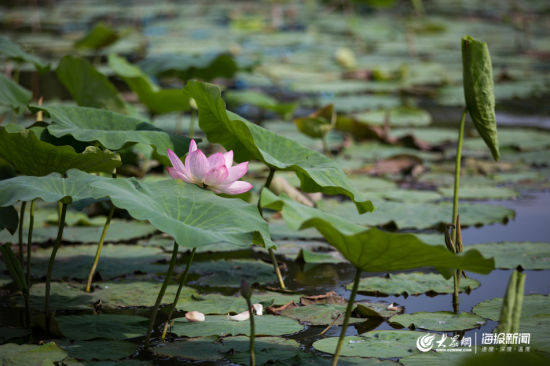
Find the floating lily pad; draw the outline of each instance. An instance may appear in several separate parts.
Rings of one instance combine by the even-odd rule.
[[[227,287],[239,287],[243,278],[250,284],[256,283],[263,284],[275,282],[276,278],[273,270],[273,266],[260,261],[250,260],[229,260],[227,261],[220,261],[198,262],[192,264],[190,269],[191,273],[196,273],[201,276],[193,283],[202,286]]]
[[[291,359],[297,355],[300,351],[300,344],[294,340],[277,337],[259,337],[255,339],[254,350],[255,358],[258,365],[262,365],[274,363]],[[237,337],[229,337],[224,339],[224,343],[229,352],[233,349],[233,354],[229,356],[230,361],[239,364],[248,364],[250,360],[249,345],[249,337],[239,336]]]
[[[193,295],[179,300],[177,306],[178,310],[192,311],[196,310],[206,314],[218,314],[239,313],[246,310],[246,301],[240,295],[230,296],[226,296],[218,294],[207,294],[203,295]],[[270,305],[283,305],[293,301],[297,303],[300,299],[300,295],[288,295],[275,292],[260,292],[254,291],[251,299],[252,303],[264,303]]]
[[[68,359],[63,361],[63,366],[153,366],[153,361],[134,359],[130,359],[111,361],[81,361],[73,359]]]
[[[442,198],[441,194],[435,191],[419,190],[400,189],[398,190],[391,190],[386,192],[382,192],[381,195],[383,198],[391,201],[406,202],[429,202],[441,200]],[[461,199],[462,197],[462,188],[461,190]]]
[[[550,269],[550,243],[518,242],[503,242],[499,243],[488,243],[469,246],[469,248],[474,248],[478,250],[484,255],[495,259],[495,266],[498,268],[513,269],[519,266],[525,269],[531,270],[542,269]]]
[[[249,321],[234,321],[223,315],[212,315],[206,317],[205,322],[190,322],[183,318],[177,318],[171,330],[179,336],[196,337],[216,335],[218,336],[237,335],[249,335],[250,329]],[[297,321],[285,317],[269,315],[264,315],[260,316],[255,316],[255,332],[256,336],[267,335],[275,335],[292,334],[300,331],[304,328]]]
[[[307,323],[313,325],[328,325],[332,324],[337,325],[342,325],[347,305],[329,304],[313,304],[315,305],[302,306],[290,309],[286,309],[281,312],[281,315],[300,321],[302,323]],[[365,318],[360,318],[350,317],[349,324],[364,322]]]
[[[406,357],[400,359],[399,362],[406,366],[438,366],[444,364],[455,365],[462,364],[461,362],[467,359],[472,356],[471,352],[426,352],[416,354]]]
[[[388,121],[391,127],[402,126],[425,126],[431,124],[431,117],[428,111],[412,107],[400,106],[399,107],[387,110],[381,110],[365,112],[355,115],[355,118],[362,122],[372,125],[384,125],[386,120],[386,115],[388,111]]]
[[[518,197],[518,192],[513,189],[504,187],[474,186],[460,186],[459,191],[460,199],[494,200],[499,199],[512,199]],[[440,188],[439,191],[444,197],[448,198],[452,198],[454,193],[453,189],[449,188]]]
[[[55,319],[61,331],[65,337],[74,340],[90,340],[98,338],[117,340],[129,339],[145,335],[148,323],[148,319],[140,316],[128,315],[102,314],[98,315],[71,315],[57,316]]]
[[[273,111],[280,115],[283,118],[287,119],[291,117],[293,112],[297,105],[294,103],[281,103],[267,94],[252,90],[247,90],[243,91],[229,91],[225,93],[225,97],[229,105],[235,105],[248,104],[256,106],[260,108]]]
[[[360,215],[353,211],[349,202],[339,202],[327,200],[318,202],[318,207],[322,210],[338,216],[351,222],[363,225],[376,226],[393,224],[400,229],[412,228],[419,229],[425,229],[442,225],[450,221],[450,213],[452,213],[452,203],[448,202],[436,203],[412,202],[396,202],[380,200],[375,200],[376,211],[365,215]],[[460,205],[461,225],[466,226],[495,223],[503,221],[514,216],[514,211],[502,206],[471,203],[465,203]]]
[[[224,343],[216,342],[216,337],[200,337],[190,339],[178,340],[168,343],[160,344],[153,349],[154,354],[161,357],[174,357],[199,361],[212,361],[221,359],[225,356],[222,354],[228,350]]]
[[[0,363],[4,366],[33,365],[49,365],[44,361],[46,360],[50,361],[50,365],[53,365],[53,362],[59,362],[66,358],[67,354],[53,342],[42,345],[31,345],[29,344],[19,345],[11,343],[0,346]]]
[[[416,347],[416,340],[425,333],[413,331],[395,330],[371,331],[361,336],[349,336],[344,338],[341,354],[343,356],[349,356],[372,357],[382,358],[405,357],[413,354],[419,352]],[[319,340],[313,343],[313,347],[319,351],[332,354],[335,353],[338,337],[331,337]]]
[[[65,282],[51,282],[50,295],[50,302],[49,306],[51,310],[92,310],[95,299],[94,300],[93,294],[84,292],[84,284]],[[30,290],[30,297],[29,301],[32,309],[42,310],[44,306],[45,287],[45,283],[34,283]],[[19,306],[24,306],[23,299],[24,298],[20,297],[16,300]]]
[[[70,357],[81,360],[115,360],[127,357],[135,353],[137,349],[136,344],[124,341],[103,340],[85,341],[77,341],[73,342],[65,340],[57,342],[62,349],[67,352]]]
[[[113,242],[128,241],[138,238],[145,237],[157,231],[152,225],[137,221],[130,221],[114,219],[111,221],[109,230],[105,238],[105,243]],[[96,226],[84,227],[69,226],[64,228],[63,235],[63,240],[69,242],[92,243],[97,243],[102,233],[103,227]],[[38,243],[56,239],[58,229],[57,226],[38,227],[35,226],[33,230],[33,242]],[[18,243],[18,234],[10,235],[6,232],[0,232],[0,240],[11,243]],[[24,237],[26,237],[29,229],[23,229]]]
[[[453,279],[445,279],[442,275],[431,273],[411,272],[413,273],[390,274],[386,277],[367,277],[360,280],[358,291],[369,293],[377,293],[387,295],[399,295],[403,294],[412,295],[417,295],[425,293],[452,293],[454,289]],[[478,281],[470,278],[461,279],[459,289],[461,292],[477,288],[480,285]],[[351,289],[351,284],[346,287]]]
[[[538,294],[531,294],[523,296],[522,310],[521,319],[541,315],[550,315],[550,296]],[[494,321],[498,321],[500,316],[503,300],[502,298],[494,298],[482,302],[474,306],[472,310],[475,314]]]
[[[30,329],[21,328],[13,327],[6,327],[2,326],[4,327],[0,327],[0,344],[5,342],[11,339],[24,337],[32,333]]]
[[[150,247],[145,247],[134,245],[108,245],[103,247],[97,270],[104,280],[136,272],[155,272],[164,270],[164,266],[154,265],[151,263],[161,260],[166,259],[167,255],[161,249]],[[70,278],[79,279],[83,280],[87,278],[97,250],[97,246],[93,245],[81,245],[79,246],[61,246],[56,257],[56,263],[53,269],[52,279]],[[31,270],[33,275],[37,277],[45,275],[48,263],[51,253],[51,249],[39,249],[33,253]]]
[[[550,345],[550,314],[542,314],[540,315],[525,317],[520,320],[520,325],[519,332],[526,332],[530,334],[530,343],[531,347],[545,352],[549,349]]]
[[[343,263],[347,261],[336,251],[326,252],[316,252],[305,249],[302,248],[296,258],[297,261],[303,261],[304,263],[311,264],[334,263]]]
[[[464,313],[456,314],[451,312],[442,311],[438,312],[419,312],[411,314],[402,314],[394,316],[388,320],[390,324],[411,328],[438,331],[456,331],[477,328],[486,322],[484,319],[474,314],[468,313]]]
[[[361,302],[356,303],[356,307],[355,311],[365,317],[388,318],[399,313],[403,312],[403,307],[395,306],[392,310],[388,310],[389,304],[380,302],[361,301]]]

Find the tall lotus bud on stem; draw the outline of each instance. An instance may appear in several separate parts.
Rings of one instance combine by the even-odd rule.
[[[241,283],[240,292],[242,296],[246,299],[247,305],[248,310],[250,315],[249,320],[250,318],[250,346],[249,350],[250,356],[250,365],[255,366],[254,340],[255,338],[254,314],[253,308],[251,302],[252,291],[249,285],[246,280],[242,279]]]

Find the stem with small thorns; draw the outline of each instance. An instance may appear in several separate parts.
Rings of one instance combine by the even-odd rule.
[[[268,250],[274,269],[276,275],[280,286],[282,290],[285,290],[286,288],[279,266],[278,267],[278,262],[274,253],[273,249],[269,248]],[[264,188],[269,188],[273,179],[275,173],[275,169],[270,167],[270,170],[268,176],[264,185],[260,190],[259,195],[257,206],[261,216],[263,217],[263,210],[261,206],[261,195]]]
[[[34,205],[35,201],[32,199],[29,211],[29,226],[27,247],[26,266],[26,272],[27,292],[25,300],[25,308],[27,320],[27,325],[30,325],[30,312],[29,299],[29,295],[31,284],[31,265],[30,267],[31,260],[32,238],[34,222]]]
[[[360,280],[361,270],[362,269],[356,268],[356,272],[354,280],[352,289],[346,310],[345,315],[343,322],[341,331],[331,365],[336,366],[338,363],[338,359],[340,354],[350,318],[359,284]]]
[[[113,203],[112,203],[106,219],[103,229],[97,248],[95,257],[89,274],[85,291],[88,293],[90,293],[94,275],[97,268],[102,249],[106,235],[110,225],[110,223],[114,213],[115,207]]]
[[[179,285],[173,302],[171,305],[161,338],[162,341],[164,341],[166,336],[167,331],[170,326],[171,319],[178,300],[183,287],[186,282],[189,270],[194,257],[196,251],[196,247],[194,247],[189,257],[187,262],[186,267],[183,273],[180,277]]]
[[[18,233],[19,255],[19,260],[21,264],[21,266],[24,266],[23,253],[23,232],[24,218],[24,214],[26,207],[26,201],[21,202],[20,212]]]
[[[49,335],[50,327],[50,321],[49,304],[50,292],[51,280],[55,258],[61,242],[63,231],[65,224],[65,218],[68,204],[62,203],[61,207],[61,211],[59,219],[58,231],[55,243],[51,253],[48,265],[46,281],[45,302],[44,307],[44,311],[46,319],[46,331]]]
[[[149,324],[145,341],[145,347],[148,348],[149,346],[150,338],[155,322],[161,302],[169,282],[172,276],[175,264],[177,258],[178,248],[178,244],[174,241],[172,254],[171,259],[169,265],[168,271],[162,285],[156,300],[151,316]]]

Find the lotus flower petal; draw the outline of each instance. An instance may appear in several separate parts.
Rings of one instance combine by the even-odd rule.
[[[262,304],[253,304],[252,307],[254,311],[255,314],[259,316],[263,315],[263,308]]]
[[[210,169],[222,166],[226,167],[226,162],[223,154],[221,153],[216,153],[208,157],[208,161]]]
[[[197,150],[197,145],[194,139],[192,139],[189,146],[189,153],[190,153]]]
[[[227,179],[228,175],[228,171],[225,165],[221,165],[212,169],[207,173],[205,177],[204,182],[207,186],[218,186],[224,182]]]
[[[248,162],[244,162],[228,169],[228,174],[227,179],[225,183],[230,183],[235,181],[239,179],[247,173],[248,169]]]
[[[250,318],[250,314],[249,311],[245,311],[243,312],[233,316],[229,316],[229,320],[230,319],[234,321],[244,321],[249,319]]]
[[[209,170],[209,162],[204,154],[201,150],[197,150],[189,153],[189,163],[188,167],[192,178],[194,182],[198,184],[202,184],[206,175]]]
[[[205,316],[203,313],[196,311],[190,311],[185,314],[185,318],[190,322],[201,322],[205,321]]]
[[[231,150],[223,154],[224,155],[225,163],[225,164],[228,169],[231,168],[231,167],[233,163],[233,151]]]
[[[242,181],[237,181],[227,185],[220,185],[216,187],[210,187],[212,190],[218,193],[222,193],[234,195],[243,193],[248,191],[253,187],[250,183]]]

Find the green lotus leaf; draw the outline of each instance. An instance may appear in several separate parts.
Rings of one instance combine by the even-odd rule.
[[[237,91],[227,91],[224,95],[228,104],[233,106],[245,104],[253,105],[260,108],[273,111],[281,116],[282,118],[287,119],[291,118],[294,111],[297,106],[297,103],[284,103],[280,102],[268,95],[258,91],[250,90],[239,90]]]
[[[53,341],[42,345],[36,345],[26,344],[20,345],[11,343],[0,345],[0,363],[4,366],[33,365],[48,365],[44,360],[49,360],[51,365],[55,362],[60,362],[67,357],[67,353],[57,346]]]
[[[495,107],[495,102],[492,67],[489,51],[486,43],[478,41],[469,36],[465,36],[462,41],[463,80],[465,100],[468,111],[476,128],[490,150],[494,159],[497,161],[500,155],[498,143],[497,126],[494,107]]]
[[[425,126],[431,124],[431,117],[430,113],[422,109],[413,107],[401,106],[399,107],[390,109],[386,113],[386,110],[381,110],[365,112],[358,114],[354,116],[360,123],[364,123],[368,125],[384,125],[386,121],[386,115],[388,112],[388,121],[391,127],[418,126]]]
[[[470,250],[460,257],[452,254],[443,246],[435,246],[424,243],[412,234],[396,234],[382,231],[374,228],[368,229],[350,222],[343,218],[295,202],[284,195],[276,196],[270,191],[266,189],[262,192],[261,203],[263,207],[281,211],[285,220],[290,227],[296,229],[315,227],[331,245],[341,252],[344,257],[357,267],[367,272],[392,271],[425,267],[434,267],[446,276],[450,276],[449,268],[459,268],[480,273],[489,273],[494,267],[494,260],[483,258],[477,250]]]
[[[20,176],[0,181],[0,206],[8,206],[18,201],[30,201],[36,198],[39,198],[47,202],[56,202],[66,197],[72,198],[72,202],[87,198],[91,198],[90,191],[90,186],[93,181],[104,179],[100,177],[85,173],[75,169],[72,169],[67,172],[67,178],[64,178],[57,173],[52,173],[46,176],[41,177],[31,176]]]
[[[441,311],[439,312],[419,312],[411,314],[402,314],[391,317],[388,321],[393,325],[411,328],[438,331],[456,331],[477,328],[486,322],[484,319],[474,314],[468,313],[464,313],[456,314],[452,312]]]
[[[236,321],[232,320],[226,315],[212,315],[206,317],[205,322],[190,322],[183,318],[177,318],[171,331],[179,336],[196,337],[205,336],[250,335],[250,325],[248,321]],[[267,335],[275,335],[292,334],[300,331],[304,328],[295,320],[285,317],[270,315],[264,315],[260,316],[255,316],[255,332],[256,336]]]
[[[79,105],[97,108],[104,108],[115,112],[127,114],[133,114],[133,108],[128,105],[120,96],[115,86],[88,61],[84,59],[66,55],[60,61],[56,71],[58,77],[74,99]]]
[[[168,259],[168,257],[161,249],[149,247],[144,247],[133,245],[119,245],[108,244],[103,247],[100,260],[96,272],[105,280],[136,272],[160,272],[166,269],[163,266],[152,263]],[[56,256],[56,265],[53,269],[52,279],[59,279],[64,278],[71,279],[79,279],[83,280],[87,278],[97,250],[97,246],[91,245],[85,245],[74,246],[64,245],[59,250]],[[39,249],[34,252],[31,261],[31,269],[33,276],[40,277],[46,274],[49,258],[51,254],[51,249]]]
[[[38,57],[34,55],[30,54],[23,49],[17,44],[6,37],[0,35],[0,53],[4,56],[9,59],[15,60],[17,62],[28,62],[33,64],[37,70],[41,72],[49,70],[49,65],[42,60]]]
[[[52,105],[50,106],[33,106],[32,109],[40,109],[46,112],[45,120],[50,122],[47,128],[49,133],[56,137],[70,135],[79,141],[93,142],[97,141],[109,150],[117,150],[135,143],[141,143],[152,146],[164,164],[170,164],[167,155],[167,149],[171,149],[181,156],[187,153],[190,140],[186,137],[168,133],[143,120],[100,109],[85,107]]]
[[[139,99],[147,108],[151,113],[156,115],[168,113],[176,111],[184,111],[189,110],[189,99],[182,93],[181,89],[162,89],[151,80],[147,74],[146,74],[136,66],[132,65],[123,58],[113,54],[108,56],[109,66],[115,73],[125,81],[133,92],[137,95]]]
[[[21,174],[37,176],[43,176],[54,172],[62,174],[73,168],[88,172],[102,172],[111,173],[113,170],[121,165],[120,157],[116,154],[107,150],[102,150],[94,146],[88,146],[82,153],[78,153],[70,146],[56,146],[40,140],[32,130],[24,130],[20,132],[14,132],[10,133],[6,128],[0,126],[0,143],[3,147],[0,151],[0,156],[17,170]]]
[[[197,78],[203,80],[211,80],[217,77],[222,77],[231,78],[239,68],[232,55],[225,53],[206,53],[199,55],[173,54],[164,54],[148,57],[138,65],[138,66],[148,74],[157,77],[170,76],[174,76],[178,77],[182,80],[188,80],[193,78]]]
[[[461,186],[459,191],[460,195],[460,199],[486,200],[509,199],[513,199],[518,196],[518,192],[516,190],[509,188],[505,187],[485,186]],[[454,193],[452,188],[439,188],[439,192],[446,198],[452,198]]]
[[[342,325],[347,305],[343,304],[312,304],[314,305],[303,306],[282,310],[281,315],[300,321],[302,323],[307,323],[313,325]],[[365,318],[350,317],[349,320],[350,324],[359,323],[366,321]]]
[[[226,296],[219,294],[207,294],[203,295],[194,295],[184,299],[179,299],[177,306],[177,310],[191,311],[198,310],[205,314],[218,314],[239,313],[246,310],[246,303],[241,296]],[[292,301],[299,302],[301,295],[289,295],[272,292],[262,292],[254,291],[251,298],[252,303],[265,303],[271,305],[283,305]]]
[[[531,294],[527,295],[524,295],[523,299],[521,319],[541,315],[550,315],[550,296],[538,294]],[[474,306],[472,310],[475,314],[494,321],[498,321],[499,319],[503,302],[503,298],[494,298],[482,302]]]
[[[147,220],[158,229],[171,235],[180,246],[188,248],[223,242],[233,244],[237,247],[249,247],[252,243],[270,247],[275,245],[270,238],[267,224],[259,214],[256,206],[240,200],[220,197],[209,191],[195,185],[172,179],[157,181],[139,181],[134,178],[126,179],[117,179],[107,178],[91,186],[95,198],[109,197],[116,207],[125,209],[137,220]]]
[[[116,31],[106,24],[102,22],[99,22],[86,34],[74,44],[76,48],[85,48],[89,49],[96,50],[106,47],[116,42],[119,37]]]
[[[4,75],[0,73],[0,106],[4,106],[9,107],[17,113],[19,113],[26,109],[27,104],[29,103],[32,97],[32,93]]]
[[[395,330],[381,330],[368,332],[360,336],[348,336],[344,338],[343,346],[340,355],[345,356],[375,357],[380,358],[404,357],[419,352],[416,347],[417,338],[427,333],[415,331]],[[317,341],[313,343],[313,347],[319,351],[332,354],[335,353],[338,337],[329,337]]]
[[[196,273],[200,275],[198,279],[194,282],[198,285],[202,286],[223,287],[232,287],[239,288],[243,278],[251,284],[257,283],[261,284],[272,283],[277,281],[273,270],[273,266],[261,261],[253,260],[218,260],[220,261],[196,262],[191,268],[191,273]]]
[[[96,339],[100,338],[104,339],[121,340],[139,337],[145,335],[147,329],[148,319],[144,317],[131,315],[101,314],[91,314],[87,315],[67,315],[54,317],[60,330],[65,337],[70,339],[80,341]]]
[[[502,242],[498,243],[492,243],[476,244],[468,247],[479,250],[484,255],[494,257],[495,261],[496,268],[514,269],[520,266],[524,269],[529,270],[545,270],[550,269],[550,243],[522,242]]]
[[[259,126],[254,124],[231,112],[227,111],[218,86],[210,84],[190,81],[184,90],[188,95],[194,98],[199,108],[199,123],[201,128],[206,134],[209,141],[213,143],[219,143],[229,150],[233,150],[237,161],[258,159],[274,169],[295,171],[300,179],[302,191],[311,192],[322,192],[328,194],[343,194],[354,200],[360,213],[374,210],[372,203],[360,196],[336,162],[317,152],[297,144],[293,141],[277,135]]]
[[[69,356],[81,360],[115,360],[127,357],[135,353],[137,349],[137,345],[127,341],[105,340],[81,341],[76,341],[72,342],[67,340],[62,340],[57,342],[62,349],[67,352]]]
[[[151,225],[143,222],[112,219],[110,225],[110,229],[107,233],[105,239],[106,243],[112,242],[129,241],[133,239],[145,237],[158,231]],[[89,243],[96,243],[101,235],[105,221],[105,217],[99,217],[101,220],[101,226],[70,226],[71,222],[66,220],[62,239],[66,242]],[[33,231],[33,242],[38,243],[46,242],[55,239],[57,234],[57,217],[53,225],[39,226],[40,222],[36,222]],[[5,232],[0,234],[0,241],[15,244],[18,242],[18,235],[9,235]],[[28,228],[24,226],[23,234],[26,238],[28,234]]]
[[[294,122],[298,130],[302,133],[313,138],[322,138],[333,128],[336,123],[336,115],[334,112],[333,105],[331,104],[319,109],[308,116],[294,119]]]
[[[452,293],[454,289],[453,281],[449,279],[445,279],[441,276],[435,273],[430,273],[412,272],[410,273],[390,274],[386,277],[380,277],[376,276],[363,278],[360,281],[358,291],[366,293],[373,293],[387,295],[417,295],[425,293]],[[475,289],[480,285],[478,281],[470,278],[465,278],[460,280],[459,292]],[[350,284],[347,288],[351,288]]]

